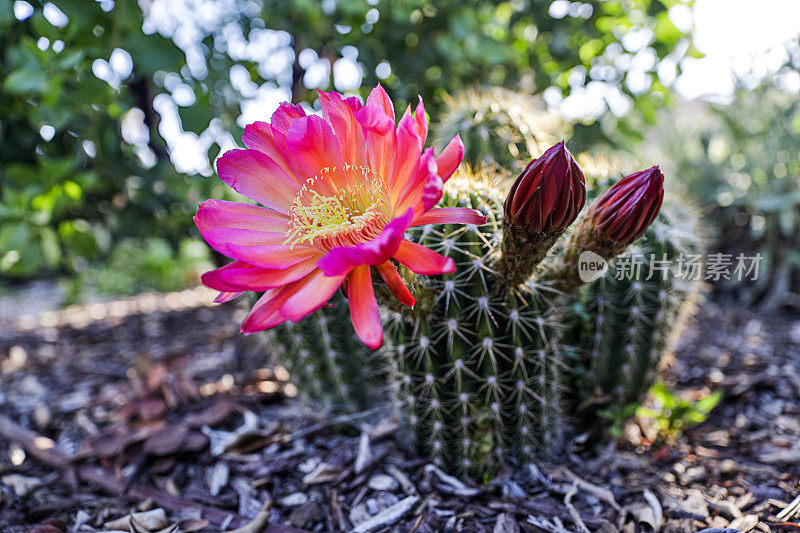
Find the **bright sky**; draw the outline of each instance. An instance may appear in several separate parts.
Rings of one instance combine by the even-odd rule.
[[[699,59],[686,58],[683,64],[683,73],[676,81],[675,87],[682,96],[689,98],[702,97],[723,97],[729,94],[733,88],[734,72],[744,76],[751,68],[760,78],[774,73],[786,57],[783,45],[800,35],[800,0],[696,0],[692,13],[695,31],[695,45],[706,57]],[[800,91],[800,74],[796,80],[789,81],[790,87]]]

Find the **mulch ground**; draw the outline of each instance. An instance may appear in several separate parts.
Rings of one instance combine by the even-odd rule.
[[[485,486],[450,476],[410,452],[399,437],[397,421],[382,418],[377,410],[327,420],[304,407],[283,368],[266,366],[267,356],[235,335],[239,318],[233,305],[208,307],[209,294],[199,289],[170,295],[151,295],[53,312],[21,312],[16,322],[0,324],[0,528],[3,532],[188,531],[290,532],[295,531],[497,531],[747,531],[800,530],[800,369],[800,317],[780,313],[760,314],[720,300],[705,303],[691,322],[665,378],[681,395],[694,396],[721,388],[725,397],[704,424],[693,427],[671,445],[652,446],[652,428],[642,421],[629,424],[617,446],[591,450],[578,438],[561,464],[529,464],[519,472],[505,473]]]

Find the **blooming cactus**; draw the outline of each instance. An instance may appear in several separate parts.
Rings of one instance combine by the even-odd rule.
[[[284,102],[272,116],[271,123],[257,122],[246,127],[242,139],[247,148],[227,151],[217,162],[218,176],[233,189],[263,206],[217,200],[201,202],[195,221],[203,237],[215,249],[235,261],[203,275],[202,283],[221,292],[218,301],[228,300],[246,291],[265,291],[241,325],[242,333],[268,329],[288,320],[295,322],[322,307],[343,284],[349,299],[351,319],[358,337],[373,350],[381,345],[383,335],[370,267],[374,267],[400,302],[413,307],[414,301],[392,262],[401,263],[417,274],[431,275],[452,272],[455,268],[453,260],[403,238],[408,227],[437,223],[484,223],[481,213],[467,208],[433,208],[441,198],[443,185],[463,159],[463,145],[457,135],[436,158],[431,148],[424,148],[428,127],[421,99],[413,114],[408,109],[395,128],[394,105],[379,84],[363,105],[356,97],[346,98],[335,92],[318,92],[323,116],[307,115],[301,107]]]

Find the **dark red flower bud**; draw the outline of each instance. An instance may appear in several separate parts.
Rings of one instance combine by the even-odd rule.
[[[529,164],[516,180],[505,203],[505,221],[516,226],[525,228],[526,233],[547,235],[560,234],[575,220],[584,205],[586,197],[585,181],[583,173],[562,141],[546,151],[543,155]]]
[[[515,181],[504,205],[502,253],[496,267],[505,286],[514,287],[526,281],[569,225],[575,220],[583,207],[586,199],[585,181],[583,173],[562,141],[546,151],[541,157],[531,162]]]
[[[664,177],[658,166],[629,175],[615,184],[591,205],[587,218],[591,221],[592,227],[602,235],[620,245],[628,245],[641,237],[658,214],[663,200],[664,191],[663,187]]]

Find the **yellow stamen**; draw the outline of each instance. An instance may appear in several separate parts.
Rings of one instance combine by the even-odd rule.
[[[383,182],[373,170],[367,167],[345,164],[342,169],[337,171],[336,167],[322,169],[318,175],[308,179],[296,196],[289,210],[292,227],[285,244],[307,244],[325,251],[335,246],[359,244],[376,237],[390,220],[390,209],[388,196]]]

